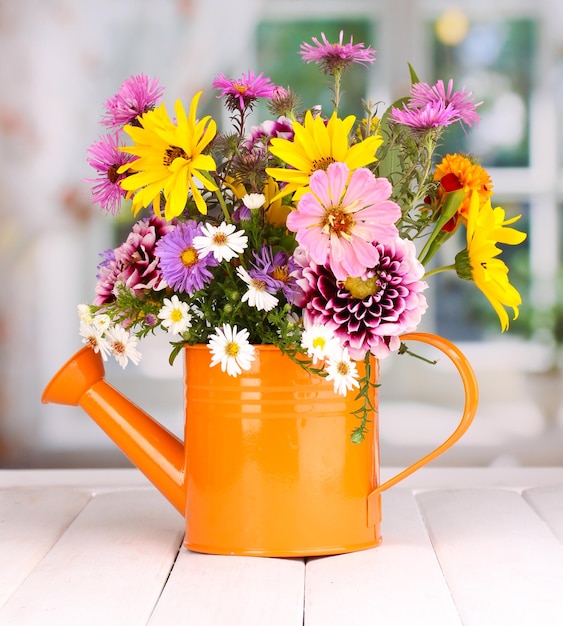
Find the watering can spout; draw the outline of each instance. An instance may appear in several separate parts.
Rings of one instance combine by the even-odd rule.
[[[41,399],[43,403],[54,403],[81,407],[106,433],[129,459],[163,494],[184,517],[186,498],[184,486],[184,446],[180,440],[106,382],[104,378],[105,373],[101,356],[89,347],[84,347],[78,352],[62,367],[45,388]]]

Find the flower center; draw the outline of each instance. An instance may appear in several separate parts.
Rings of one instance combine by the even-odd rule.
[[[232,85],[234,89],[235,90],[242,95],[245,95],[248,90],[248,86],[244,84],[238,83],[233,83]]]
[[[380,288],[377,275],[375,276],[366,278],[356,277],[348,277],[344,282],[344,287],[349,291],[352,298],[362,300],[377,293]]]
[[[112,351],[116,354],[118,355],[123,354],[126,352],[126,348],[123,342],[117,341],[116,341],[112,343]]]
[[[289,278],[288,265],[282,266],[275,266],[272,272],[272,278],[281,282],[286,283],[288,282]]]
[[[222,246],[227,244],[228,240],[227,236],[223,233],[214,233],[212,240],[214,244],[218,246]]]
[[[192,247],[188,247],[182,251],[180,255],[180,259],[183,265],[188,268],[194,265],[198,262],[199,257],[197,251]]]
[[[94,335],[90,335],[87,339],[87,345],[93,349],[95,349],[97,348],[99,344],[97,339]]]
[[[326,344],[326,342],[325,338],[321,337],[315,337],[312,342],[313,347],[316,348],[324,349]]]
[[[252,287],[258,291],[264,291],[266,286],[265,282],[256,278],[251,278],[251,283]]]
[[[170,319],[174,322],[176,323],[182,321],[183,317],[182,313],[180,309],[176,308],[177,309],[173,309],[170,315]]]
[[[165,166],[170,166],[176,158],[182,158],[187,160],[187,155],[183,149],[179,147],[175,146],[170,146],[164,151],[163,164]]]
[[[118,172],[118,166],[116,165],[111,165],[108,169],[107,173],[107,177],[109,181],[114,185],[117,181],[119,177]]]
[[[337,366],[337,371],[340,375],[345,376],[349,374],[350,370],[349,364],[344,361],[340,361]]]
[[[311,175],[314,171],[321,170],[326,171],[330,164],[335,162],[332,157],[327,157],[317,160],[312,160]]]
[[[225,354],[229,357],[236,357],[238,354],[240,350],[239,345],[235,342],[228,342],[225,347]]]
[[[330,207],[325,214],[323,222],[323,230],[327,231],[330,233],[335,233],[339,236],[349,236],[355,223],[352,213],[343,211],[341,207]]]

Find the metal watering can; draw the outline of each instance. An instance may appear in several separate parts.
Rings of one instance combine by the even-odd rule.
[[[360,406],[353,392],[344,397],[334,393],[332,383],[305,371],[273,346],[256,346],[256,358],[250,369],[235,378],[210,365],[210,353],[205,345],[185,347],[185,434],[183,442],[106,382],[102,358],[89,347],[82,348],[58,372],[43,391],[42,402],[81,406],[124,453],[186,519],[185,546],[194,551],[217,554],[294,557],[343,553],[373,547],[380,543],[381,493],[449,449],[465,432],[476,414],[478,399],[477,381],[469,362],[454,344],[434,334],[415,332],[400,338],[433,345],[453,362],[462,380],[466,400],[460,422],[451,436],[437,448],[383,484],[379,481],[379,430],[376,410],[363,443],[353,444],[349,435],[359,423],[353,412]],[[373,383],[378,381],[379,363],[373,359]],[[366,373],[362,361],[357,365],[361,377]]]

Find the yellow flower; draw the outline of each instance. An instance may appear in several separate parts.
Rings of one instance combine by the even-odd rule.
[[[518,306],[522,303],[520,293],[510,284],[508,277],[508,268],[502,260],[495,258],[503,251],[495,244],[500,243],[515,245],[525,240],[526,234],[507,226],[518,220],[520,216],[505,221],[505,210],[499,207],[493,209],[489,199],[480,207],[479,194],[475,191],[471,193],[467,225],[467,248],[458,254],[455,261],[456,271],[461,278],[472,280],[488,299],[499,317],[503,333],[509,326],[509,317],[504,307],[510,307],[513,311],[513,319],[518,319]]]
[[[267,174],[277,180],[286,183],[279,195],[284,196],[291,193],[295,194],[293,199],[296,200],[308,189],[309,179],[313,172],[320,169],[326,170],[332,162],[345,162],[351,170],[365,166],[376,161],[375,152],[382,142],[381,136],[373,135],[362,141],[350,145],[349,135],[356,118],[352,115],[340,120],[335,112],[326,124],[321,116],[313,117],[312,113],[307,111],[303,125],[298,122],[293,123],[294,137],[292,141],[282,138],[275,138],[271,140],[270,152],[287,164],[290,168],[266,168]]]
[[[210,156],[202,153],[216,134],[216,123],[208,116],[199,121],[196,120],[196,108],[202,92],[200,91],[192,99],[188,117],[179,99],[175,104],[176,124],[172,123],[167,114],[164,103],[140,117],[140,127],[129,125],[123,127],[135,144],[120,149],[138,157],[120,168],[120,173],[127,171],[136,172],[124,178],[120,185],[127,191],[134,192],[133,209],[135,213],[153,203],[155,214],[160,215],[160,197],[162,192],[165,201],[164,214],[166,220],[170,220],[183,212],[190,192],[201,214],[207,214],[207,207],[195,178],[207,189],[212,191],[218,188],[204,172],[216,170],[215,160]]]
[[[442,183],[439,194],[462,189],[467,193],[458,210],[458,215],[466,222],[473,190],[478,193],[481,204],[485,203],[493,194],[493,183],[488,173],[483,167],[466,157],[459,154],[447,154],[437,166],[434,175],[434,180]]]

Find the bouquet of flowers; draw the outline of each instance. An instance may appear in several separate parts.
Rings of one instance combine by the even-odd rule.
[[[116,215],[126,201],[137,220],[123,244],[102,254],[93,303],[78,305],[82,340],[106,358],[112,353],[122,366],[139,362],[138,339],[160,330],[170,335],[172,360],[185,344],[208,344],[212,363],[233,377],[251,367],[256,344],[272,344],[311,372],[333,381],[336,394],[358,393],[364,397],[366,409],[352,440],[361,441],[369,413],[370,357],[383,358],[395,350],[407,351],[400,336],[417,328],[426,309],[427,277],[448,269],[479,287],[496,311],[503,331],[509,326],[508,307],[517,318],[521,297],[510,283],[498,244],[519,244],[526,235],[512,227],[502,208],[491,207],[492,180],[472,154],[436,154],[444,131],[453,124],[471,127],[479,118],[471,92],[455,91],[451,80],[430,85],[420,81],[411,67],[411,93],[379,114],[380,103],[362,102],[365,118],[340,114],[341,81],[351,64],[373,64],[376,52],[362,43],[329,42],[324,34],[301,46],[299,53],[306,63],[315,63],[330,80],[334,95],[332,112],[304,106],[290,87],[277,86],[267,77],[249,72],[234,80],[220,73],[212,83],[230,114],[232,127],[220,132],[210,115],[199,119],[196,111],[202,92],[195,94],[188,109],[177,99],[172,118],[161,100],[163,89],[155,79],[142,74],[126,79],[116,95],[107,100],[102,122],[109,132],[89,148],[88,161],[96,171],[92,197],[106,212]],[[447,266],[433,264],[437,250],[460,228],[466,232],[465,244]],[[272,118],[249,125],[257,100],[265,99]],[[366,361],[366,376],[359,379],[356,361]]]

